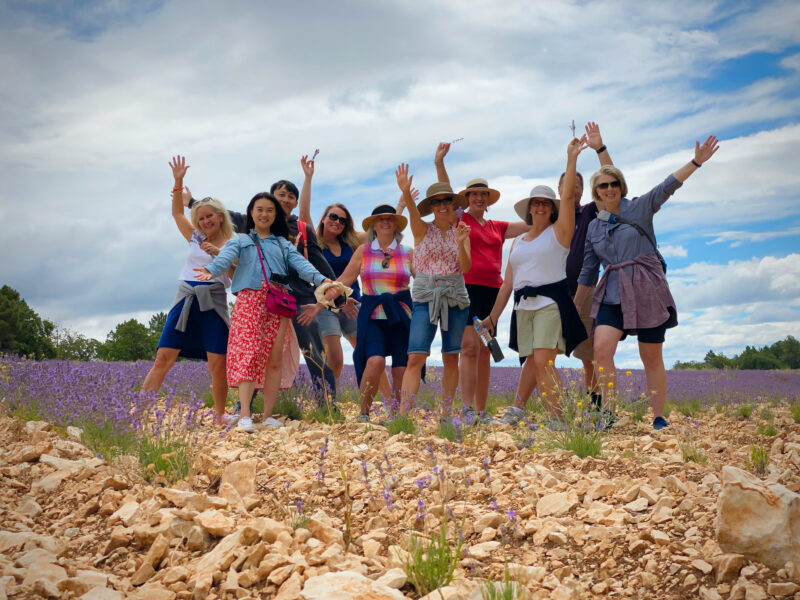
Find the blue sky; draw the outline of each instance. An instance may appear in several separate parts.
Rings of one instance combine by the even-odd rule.
[[[564,163],[570,123],[598,122],[615,163],[625,172],[632,195],[642,194],[692,157],[693,142],[713,133],[721,138],[721,151],[680,189],[655,218],[655,231],[666,258],[681,325],[667,334],[665,361],[700,359],[710,348],[730,354],[800,333],[800,35],[798,2],[559,2],[440,0],[423,3],[362,1],[283,3],[20,1],[0,2],[0,117],[0,215],[8,226],[1,239],[0,283],[13,286],[45,318],[100,339],[120,321],[169,309],[186,248],[169,215],[170,156],[185,153],[191,166],[187,183],[197,195],[215,195],[232,208],[242,210],[251,196],[281,177],[300,181],[299,157],[320,148],[313,192],[315,219],[328,202],[344,201],[359,221],[378,203],[397,199],[393,170],[400,161],[409,162],[419,188],[434,182],[433,151],[438,142],[463,137],[448,156],[448,170],[455,185],[485,176],[503,194],[489,218],[514,219],[513,204],[539,182],[554,186]],[[637,366],[636,342],[625,342],[618,353],[621,365]],[[597,166],[596,158],[584,152],[578,165],[587,178]]]

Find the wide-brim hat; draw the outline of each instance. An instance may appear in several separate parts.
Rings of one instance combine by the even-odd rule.
[[[557,218],[560,205],[560,201],[557,197],[553,189],[545,185],[536,185],[531,191],[529,196],[515,203],[514,207],[515,211],[523,221],[527,221],[529,206],[530,201],[535,198],[552,200],[554,207],[554,213]]]
[[[371,215],[362,221],[362,227],[365,232],[379,216],[388,215],[392,216],[396,223],[397,231],[402,231],[406,227],[408,222],[407,218],[396,213],[396,209],[392,206],[387,204],[382,204],[373,209]]]
[[[469,181],[466,185],[465,189],[458,193],[466,198],[469,192],[480,191],[489,191],[489,201],[487,205],[488,206],[492,205],[497,202],[501,195],[499,191],[491,188],[488,186],[488,182],[484,179],[480,178],[476,178]]]
[[[436,182],[427,189],[426,196],[417,206],[420,216],[424,217],[432,213],[431,200],[438,198],[453,197],[453,207],[465,209],[469,204],[463,195],[454,193],[449,183],[443,182]]]

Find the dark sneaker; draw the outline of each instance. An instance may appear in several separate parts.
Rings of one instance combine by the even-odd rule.
[[[500,425],[501,421],[494,419],[488,412],[484,410],[479,412],[477,416],[477,422],[482,425]]]
[[[465,407],[462,412],[461,419],[465,425],[472,425],[476,423],[476,413],[474,407]]]
[[[594,420],[596,428],[601,431],[606,431],[610,429],[616,421],[618,417],[617,413],[614,412],[607,409],[603,409],[592,413],[592,419]]]
[[[369,423],[370,422],[370,418],[369,414],[360,414],[357,418],[357,422],[365,423]]]
[[[525,415],[524,411],[514,406],[510,406],[506,411],[500,422],[503,424],[517,425],[523,420]]]
[[[662,417],[656,417],[653,422],[653,429],[656,430],[660,430],[665,428],[669,426],[669,423]]]

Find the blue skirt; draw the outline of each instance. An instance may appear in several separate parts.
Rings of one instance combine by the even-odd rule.
[[[225,355],[227,351],[229,329],[224,320],[213,310],[201,311],[197,300],[193,299],[185,332],[181,332],[175,329],[186,299],[182,299],[170,310],[157,347],[180,349],[179,357],[198,359],[206,359],[207,352]],[[197,285],[209,285],[197,281]]]

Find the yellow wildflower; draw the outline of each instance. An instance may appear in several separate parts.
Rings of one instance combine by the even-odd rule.
[[[629,370],[627,370],[626,373],[626,375],[630,376],[633,373]]]
[[[612,382],[608,382],[608,387],[612,388],[614,387],[614,383]]]
[[[577,406],[580,407],[582,406],[582,402],[579,402],[578,401]]]

